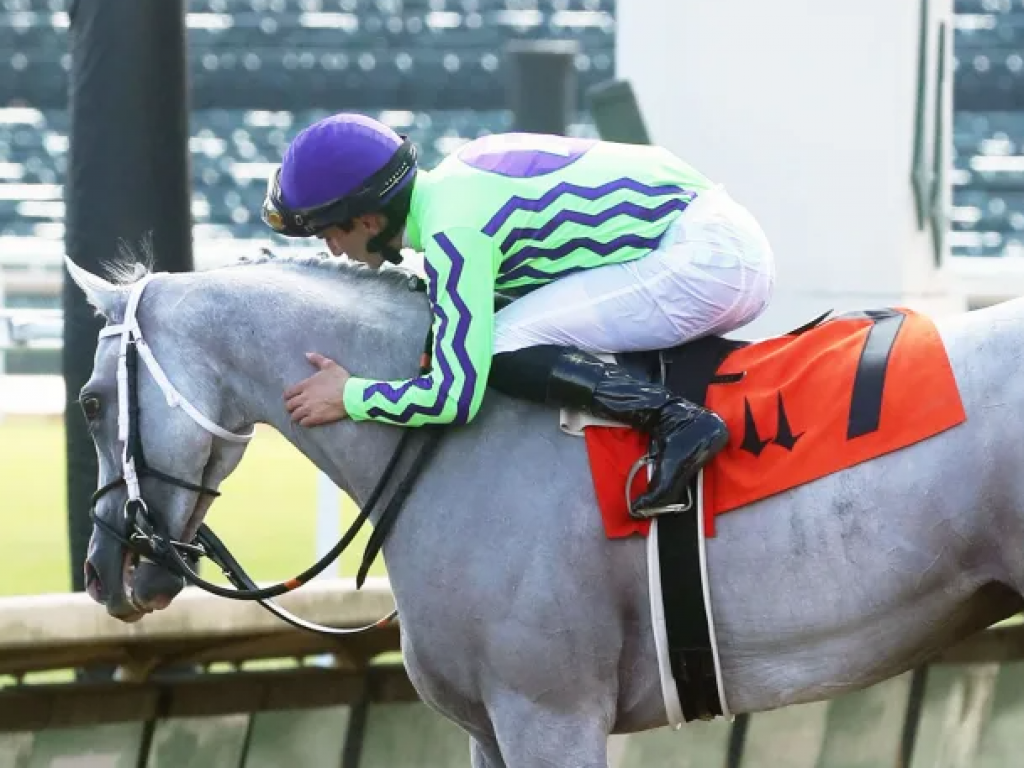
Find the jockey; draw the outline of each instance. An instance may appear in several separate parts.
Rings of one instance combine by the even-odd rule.
[[[323,238],[330,251],[376,268],[400,261],[403,246],[422,252],[434,322],[433,360],[444,362],[427,375],[404,381],[378,381],[351,375],[336,363],[314,353],[308,357],[321,370],[285,391],[286,408],[296,422],[307,427],[347,417],[410,426],[432,423],[465,424],[475,417],[488,385],[510,396],[559,407],[569,407],[640,429],[651,437],[654,467],[647,491],[634,502],[634,515],[646,518],[677,502],[689,479],[729,441],[726,425],[716,414],[599,358],[596,354],[668,348],[706,335],[727,333],[753,320],[767,308],[774,282],[774,261],[768,241],[753,217],[722,189],[665,149],[538,134],[499,134],[470,141],[429,172],[418,168],[415,147],[385,125],[363,116],[345,113],[324,118],[298,133],[270,181],[261,217],[272,230],[285,236]],[[494,304],[497,291],[520,297],[496,313]]]

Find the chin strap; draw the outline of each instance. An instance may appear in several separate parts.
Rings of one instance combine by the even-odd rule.
[[[382,231],[368,241],[367,250],[371,253],[379,253],[383,259],[393,264],[398,265],[402,263],[404,259],[399,249],[390,245],[391,241],[400,233],[405,225],[409,215],[410,202],[403,203],[393,218],[389,217]],[[415,183],[415,179],[410,183]]]
[[[404,219],[400,221],[388,221],[383,230],[377,235],[369,240],[367,247],[369,253],[379,253],[387,261],[397,265],[402,263],[404,258],[399,250],[389,244],[401,230],[404,224]]]
[[[396,265],[399,265],[403,262],[404,258],[399,250],[389,246],[385,246],[379,250],[371,249],[371,252],[379,252],[384,260]]]

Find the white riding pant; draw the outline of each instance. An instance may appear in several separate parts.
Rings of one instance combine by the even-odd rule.
[[[545,344],[572,346],[591,353],[610,353],[669,348],[709,334],[726,334],[756,319],[769,304],[775,281],[774,257],[767,238],[754,217],[719,186],[700,194],[671,225],[658,248],[640,259],[579,272],[538,288],[496,313],[494,354]]]

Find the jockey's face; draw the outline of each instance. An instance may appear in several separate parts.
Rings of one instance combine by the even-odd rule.
[[[381,232],[386,224],[385,218],[380,214],[370,214],[354,218],[351,231],[345,231],[341,226],[332,226],[322,232],[319,237],[325,241],[331,253],[335,256],[346,256],[350,259],[361,262],[375,269],[380,267],[383,263],[383,257],[378,253],[372,253],[368,252],[369,241]]]

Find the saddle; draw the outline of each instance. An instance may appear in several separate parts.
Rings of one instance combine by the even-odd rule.
[[[668,657],[684,721],[710,720],[723,715],[722,698],[718,686],[715,658],[710,629],[708,607],[705,602],[704,576],[701,568],[699,510],[692,502],[685,512],[658,516],[658,569]],[[668,349],[600,356],[625,368],[636,378],[661,384],[694,403],[704,405],[708,387],[715,378],[720,365],[731,352],[749,344],[712,335]],[[561,408],[559,418],[560,428],[568,434],[582,437],[589,426],[629,428],[621,423],[604,420],[572,409]],[[693,480],[687,490],[689,500],[697,499],[697,481]],[[823,321],[827,313],[793,332],[798,333]],[[624,485],[631,486],[632,472]]]
[[[716,335],[710,335],[673,347],[658,350],[596,355],[607,362],[613,362],[623,367],[635,378],[668,386],[673,392],[699,405],[705,405],[708,386],[713,383],[726,383],[737,380],[736,375],[717,376],[718,369],[731,352],[757,342],[732,340]],[[597,426],[629,429],[628,425],[604,419],[563,407],[559,414],[559,426],[566,434],[582,437],[587,426]],[[816,327],[826,320],[833,310],[830,310],[782,336],[796,336]]]
[[[656,521],[656,541],[668,659],[680,694],[683,719],[709,719],[722,714],[712,642],[713,629],[702,572],[703,538],[715,537],[715,517],[903,448],[957,426],[966,419],[959,391],[941,336],[930,318],[903,307],[847,313],[829,319],[830,311],[785,334],[751,342],[708,336],[671,349],[616,355],[613,360],[639,378],[661,384],[682,397],[718,413],[730,430],[730,443],[703,468],[674,506],[681,510],[641,522],[628,518],[629,499],[635,497],[633,481],[646,453],[646,436],[614,429],[625,426],[562,409],[559,423],[564,432],[586,438],[592,477],[608,538],[647,534]]]

